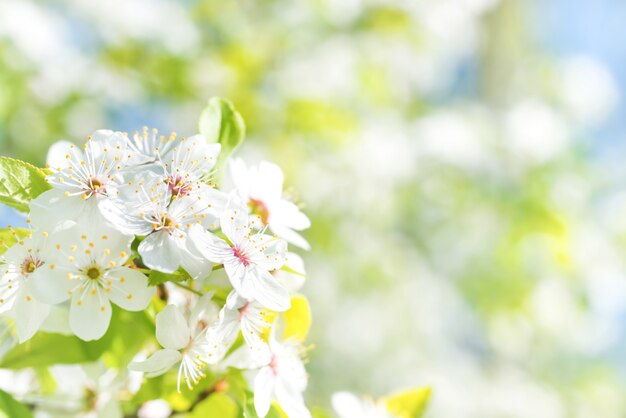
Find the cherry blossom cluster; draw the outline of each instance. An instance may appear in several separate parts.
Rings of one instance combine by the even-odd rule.
[[[81,147],[62,140],[52,146],[48,155],[48,183],[53,187],[30,202],[29,235],[14,235],[17,242],[1,256],[0,312],[13,318],[20,343],[30,339],[43,325],[53,309],[60,307],[68,311],[67,324],[72,333],[85,341],[101,339],[110,325],[113,304],[126,311],[145,311],[156,298],[157,288],[147,277],[154,272],[185,279],[192,305],[168,304],[156,315],[156,339],[163,349],[140,355],[128,367],[153,378],[178,365],[178,388],[196,385],[208,368],[223,369],[233,367],[245,370],[254,390],[254,406],[259,416],[266,416],[273,401],[277,401],[289,417],[310,417],[302,396],[308,382],[299,341],[284,340],[275,326],[277,315],[290,309],[292,295],[302,283],[304,270],[301,258],[287,250],[289,244],[308,250],[308,244],[298,232],[311,225],[297,205],[283,196],[283,173],[276,165],[264,162],[252,167],[237,159],[229,162],[228,170],[233,190],[219,190],[215,181],[221,144],[208,142],[201,134],[182,139],[174,135],[162,136],[145,128],[133,135],[107,130],[95,131]],[[212,272],[224,269],[231,291],[221,301],[195,283],[210,282]]]

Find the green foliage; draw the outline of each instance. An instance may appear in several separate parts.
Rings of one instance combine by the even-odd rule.
[[[197,405],[189,415],[189,418],[239,418],[239,408],[235,402],[230,397],[223,393],[213,393]]]
[[[0,368],[19,369],[31,367],[40,368],[58,364],[76,364],[92,362],[102,358],[110,367],[118,367],[125,366],[140,348],[154,334],[154,327],[143,312],[129,312],[114,308],[111,324],[108,331],[100,340],[88,342],[83,341],[76,337],[42,332],[37,333],[32,339],[15,347],[5,355],[0,363]]]
[[[29,409],[24,405],[14,399],[11,395],[4,391],[0,390],[0,418],[32,418],[33,415]]]
[[[29,230],[24,228],[15,228],[11,229],[0,229],[0,243],[5,244],[0,246],[0,255],[4,253],[8,249],[6,248],[13,245],[17,242],[19,238],[24,238],[30,234]]]
[[[45,180],[46,175],[43,170],[35,167],[25,162],[7,157],[0,157],[0,202],[23,212],[28,212],[29,208],[29,202],[45,191],[51,188]]]
[[[151,271],[148,277],[148,281],[150,286],[155,286],[169,282],[180,283],[192,279],[190,275],[181,268],[173,273],[164,273],[157,271]]]
[[[222,146],[217,166],[221,166],[229,155],[243,142],[245,135],[245,127],[244,120],[231,103],[224,99],[215,97],[210,99],[207,106],[202,112],[199,121],[199,130],[206,138],[210,143],[220,143]]]
[[[38,332],[31,340],[17,346],[7,353],[0,363],[0,368],[19,369],[30,367],[41,367],[50,366],[56,364],[72,364],[90,362],[98,360],[108,347],[100,341],[90,342],[85,342],[74,336],[67,336],[42,332]]]

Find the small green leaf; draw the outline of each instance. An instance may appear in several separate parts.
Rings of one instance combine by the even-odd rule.
[[[0,390],[0,418],[32,418],[33,416],[32,412],[24,405],[14,399],[11,395],[4,391]]]
[[[20,228],[14,228],[10,229],[0,229],[0,254],[2,254],[11,246],[17,243],[20,238],[24,238],[28,236],[30,232],[28,229]]]
[[[199,121],[199,127],[200,133],[204,135],[208,142],[213,143],[220,143],[222,147],[218,161],[219,167],[237,147],[242,143],[245,136],[245,124],[241,116],[230,102],[221,98],[215,97],[210,99],[207,106],[202,112]]]
[[[181,268],[173,273],[165,273],[153,270],[149,273],[148,282],[150,286],[156,286],[167,282],[171,282],[178,283],[186,281],[192,279],[190,275]]]
[[[25,162],[7,157],[0,157],[0,202],[23,212],[29,212],[29,202],[51,187],[45,180],[46,176],[44,171]]]
[[[431,388],[421,388],[404,391],[390,396],[383,399],[389,412],[399,418],[418,418],[422,417],[427,405],[431,392]]]

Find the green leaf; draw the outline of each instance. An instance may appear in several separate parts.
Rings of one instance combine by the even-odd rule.
[[[235,402],[228,396],[222,393],[213,393],[206,399],[201,402],[195,407],[190,415],[190,418],[237,418],[240,416],[239,412],[239,408]]]
[[[29,212],[29,202],[51,187],[45,180],[46,175],[44,171],[25,162],[7,157],[0,157],[0,202],[23,212]]]
[[[208,142],[215,143],[220,143],[222,147],[218,161],[218,167],[222,164],[235,149],[242,143],[245,136],[245,124],[241,116],[230,102],[217,96],[209,100],[207,107],[202,111],[199,121],[199,127],[200,133],[204,135]]]
[[[389,412],[399,418],[418,418],[422,417],[427,405],[431,392],[431,388],[421,388],[404,391],[390,396],[383,399]]]
[[[9,247],[17,243],[19,239],[27,237],[30,233],[29,229],[19,228],[12,228],[10,229],[0,229],[0,255],[4,253]]]
[[[0,418],[32,418],[33,416],[32,412],[24,405],[14,399],[11,395],[4,391],[0,390]]]
[[[173,282],[178,283],[186,281],[192,279],[190,275],[181,268],[175,272],[170,274],[152,270],[149,275],[148,282],[150,286],[156,286],[168,282]]]
[[[97,361],[107,348],[98,341],[94,342],[85,342],[73,336],[67,336],[42,332],[39,332],[30,340],[15,347],[5,355],[0,363],[0,368],[19,369],[30,367],[43,367],[55,364],[72,364]]]
[[[40,368],[56,364],[75,364],[92,362],[98,360],[107,352],[107,361],[112,366],[124,366],[136,353],[144,342],[153,335],[153,325],[143,312],[128,312],[114,307],[112,320],[108,331],[100,340],[87,342],[83,341],[76,337],[50,333],[39,332],[30,340],[13,348],[0,360],[0,368],[19,369],[30,367]]]
[[[145,311],[133,312],[114,307],[112,320],[108,332],[99,342],[106,347],[103,357],[106,366],[121,369],[125,369],[135,356],[147,342],[153,339],[155,334],[155,323],[150,319]]]

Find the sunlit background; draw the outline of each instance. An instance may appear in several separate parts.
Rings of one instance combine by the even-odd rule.
[[[399,388],[428,385],[434,390],[427,418],[606,418],[626,416],[626,163],[622,93],[626,90],[626,53],[623,46],[626,5],[617,0],[439,0],[435,1],[331,0],[166,1],[162,0],[57,1],[0,0],[0,153],[43,165],[47,146],[59,139],[81,140],[99,127],[132,132],[146,125],[184,136],[197,133],[197,117],[211,95],[229,98],[245,117],[249,137],[239,153],[251,161],[269,159],[284,167],[293,198],[305,204],[314,226],[306,235],[314,249],[305,255],[309,276],[304,292],[311,296],[315,322],[311,337],[309,405],[327,406],[331,393],[342,389],[377,397]],[[1,226],[25,222],[6,207],[0,212]]]

